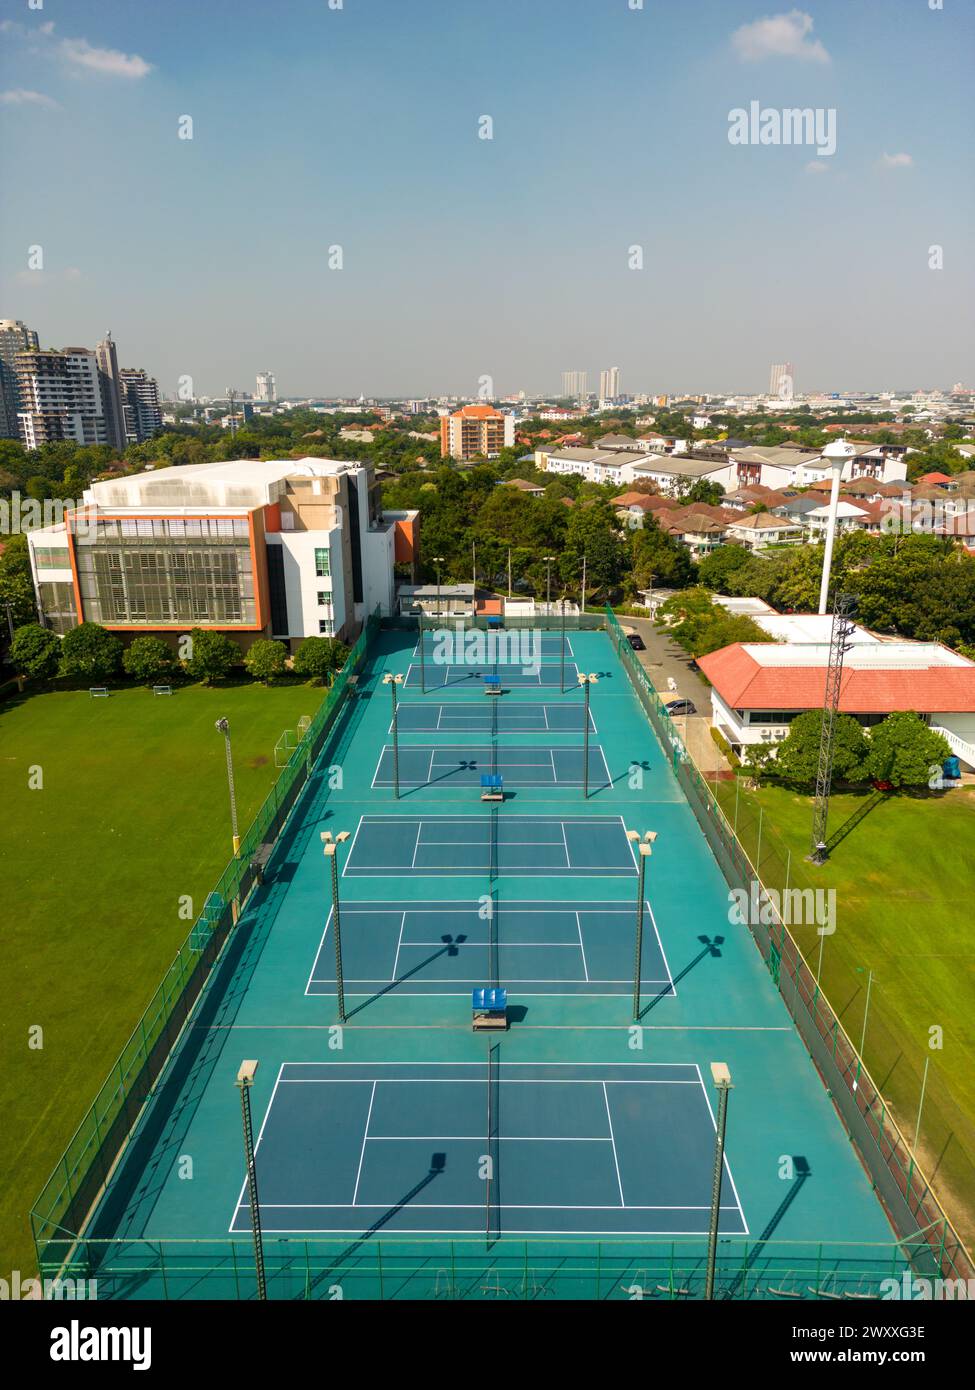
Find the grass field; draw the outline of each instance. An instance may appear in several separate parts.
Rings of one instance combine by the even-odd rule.
[[[743,784],[738,794],[737,829],[754,863],[759,849],[759,810],[761,814],[760,876],[769,888],[783,888],[788,867],[790,887],[836,889],[836,932],[823,940],[821,984],[856,1047],[861,1044],[869,971],[873,972],[864,1048],[865,1061],[908,1141],[914,1141],[925,1059],[930,1058],[918,1149],[921,1164],[969,1247],[975,1240],[975,940],[971,931],[975,891],[975,789],[957,790],[941,796],[836,795],[830,805],[829,835],[842,834],[826,866],[817,869],[807,863],[811,824],[811,800],[775,786],[748,793]],[[790,928],[815,973],[821,939],[814,926]],[[718,794],[730,821],[736,818],[734,783],[722,783]],[[943,1029],[943,1047],[930,1049],[931,1029]]]
[[[169,964],[232,852],[224,743],[213,722],[225,715],[231,722],[240,826],[244,831],[275,781],[273,746],[283,730],[317,709],[325,691],[305,685],[241,685],[219,688],[185,687],[166,698],[135,688],[95,701],[85,692],[57,692],[0,704],[0,806],[2,817],[4,985],[0,1033],[0,1268],[26,1271],[34,1267],[27,1212]],[[31,1046],[31,1030],[41,1029],[43,1046]]]

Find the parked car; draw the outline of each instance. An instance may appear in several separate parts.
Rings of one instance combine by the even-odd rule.
[[[676,699],[665,703],[665,708],[671,716],[690,715],[695,715],[697,712],[696,707],[692,701],[687,699]]]
[[[631,648],[636,651],[641,651],[646,649],[644,639],[637,633],[627,633],[626,638]]]

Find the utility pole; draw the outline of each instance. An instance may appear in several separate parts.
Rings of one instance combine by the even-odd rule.
[[[842,682],[844,656],[852,644],[850,639],[855,629],[853,618],[857,605],[856,595],[840,592],[835,597],[827,672],[826,676],[813,821],[811,851],[806,860],[816,865],[823,865],[828,858],[827,841],[827,828],[833,764],[835,728]]]

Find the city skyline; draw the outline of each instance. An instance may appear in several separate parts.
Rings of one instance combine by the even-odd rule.
[[[181,0],[142,14],[115,0],[76,4],[69,20],[0,3],[2,148],[11,189],[1,218],[0,313],[36,328],[44,348],[93,340],[91,325],[110,323],[129,360],[143,363],[168,398],[188,376],[197,395],[219,396],[229,382],[247,389],[271,362],[279,396],[469,396],[556,392],[566,362],[585,363],[590,382],[615,362],[628,392],[763,392],[772,361],[800,360],[803,392],[945,386],[972,378],[972,331],[957,308],[972,297],[971,194],[956,179],[975,121],[966,58],[975,29],[971,15],[897,1],[898,24],[884,23],[890,4],[851,7],[833,0],[799,9],[707,0],[669,10],[542,0],[528,10],[500,0],[489,15],[435,4],[404,10],[386,0],[337,10],[300,0],[269,28],[266,11],[244,0],[230,26]],[[770,110],[833,111],[836,149],[803,147],[730,143],[729,113]],[[91,160],[111,149],[113,179],[90,178]],[[605,109],[607,82],[628,95],[624,116]],[[901,89],[898,102],[876,102],[879,79]],[[462,76],[443,61],[460,44],[468,54]],[[489,296],[492,315],[470,315],[471,300]],[[50,197],[50,168],[60,168],[60,197]]]

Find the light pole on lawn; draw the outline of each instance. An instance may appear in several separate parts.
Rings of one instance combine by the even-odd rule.
[[[250,1096],[250,1092],[258,1066],[258,1060],[244,1060],[239,1069],[235,1083],[241,1091],[242,1121],[247,1185],[253,1237],[258,1294],[259,1299],[266,1300],[267,1292],[253,1137]]]
[[[383,684],[390,686],[392,701],[392,727],[393,749],[394,779],[394,797],[398,800],[400,796],[398,741],[398,717],[397,686],[403,682],[403,674],[386,673],[383,677]]]
[[[713,1299],[720,1204],[723,1173],[728,1097],[732,1084],[730,1071],[726,1064],[721,1062],[711,1062],[712,1078],[718,1093],[718,1111],[716,1124],[712,1197],[710,1214],[705,1297],[709,1301]]]
[[[238,831],[238,825],[230,730],[229,720],[222,718],[215,722],[216,729],[223,734],[225,741],[232,833],[233,855],[237,855],[240,848],[240,839]]]
[[[635,962],[633,1001],[633,1020],[639,1022],[641,1003],[641,986],[645,890],[645,874],[647,861],[652,854],[652,846],[657,837],[657,832],[651,831],[644,832],[642,836],[637,830],[627,830],[627,838],[636,845],[638,862],[638,882],[636,914]]]
[[[578,677],[579,684],[584,688],[584,748],[583,787],[584,799],[588,799],[589,793],[588,761],[589,743],[590,707],[590,687],[598,682],[599,676],[594,673],[586,674],[580,673]]]
[[[321,834],[325,859],[330,864],[332,900],[332,918],[335,953],[337,1003],[339,1021],[345,1023],[346,1017],[341,939],[340,909],[337,852],[338,845],[348,839],[350,831],[339,831],[334,834],[324,830]]]

